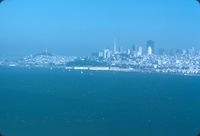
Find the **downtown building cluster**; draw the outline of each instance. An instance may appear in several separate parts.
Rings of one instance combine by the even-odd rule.
[[[195,48],[185,49],[160,49],[156,50],[155,46],[155,42],[151,40],[148,40],[145,46],[137,46],[133,45],[131,49],[122,50],[116,46],[116,42],[114,42],[113,49],[105,49],[95,54],[97,55],[93,57],[97,60],[96,61],[108,63],[106,65],[111,67],[125,68],[129,71],[142,72],[146,72],[167,73],[175,74],[192,75],[199,75],[200,73],[200,50],[195,50]]]
[[[138,47],[135,45],[133,45],[131,49],[123,50],[119,47],[117,47],[116,41],[114,41],[113,50],[111,49],[105,49],[99,52],[98,55],[99,58],[108,59],[112,58],[114,56],[121,55],[125,54],[123,55],[134,55],[135,57],[139,57],[145,54],[150,56],[151,55],[155,54],[155,45],[154,41],[151,40],[147,41],[146,46],[146,47],[144,50],[142,46],[138,46]]]
[[[145,46],[137,46],[133,45],[130,49],[123,50],[117,46],[115,41],[112,49],[104,49],[98,52],[91,55],[92,56],[81,57],[71,56],[73,57],[65,56],[56,56],[51,54],[46,51],[42,53],[27,56],[23,58],[15,60],[0,59],[0,66],[21,67],[26,67],[30,68],[34,67],[51,68],[59,68],[69,70],[77,70],[84,71],[82,70],[101,71],[114,71],[133,72],[137,72],[160,73],[176,74],[189,75],[200,75],[200,51],[193,48],[189,49],[182,49],[170,50],[160,49],[156,50],[154,41],[151,40],[147,41]]]

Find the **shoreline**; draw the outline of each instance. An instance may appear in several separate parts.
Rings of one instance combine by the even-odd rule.
[[[113,67],[105,66],[72,66],[60,67],[42,66],[28,66],[10,65],[6,66],[4,65],[0,65],[0,67],[17,68],[22,68],[31,69],[36,68],[47,69],[51,70],[58,69],[70,72],[71,71],[80,71],[82,74],[85,71],[94,71],[98,72],[102,71],[109,72],[116,72],[133,73],[139,73],[156,74],[173,75],[189,76],[193,76],[199,77],[200,75],[200,73],[193,73],[185,72],[188,70],[184,70],[170,69],[144,69],[128,68]]]

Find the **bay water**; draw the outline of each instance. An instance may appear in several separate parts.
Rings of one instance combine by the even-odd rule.
[[[53,70],[38,68],[31,69],[21,68],[16,68],[0,67],[0,132],[5,136],[94,136],[196,136],[200,130],[200,77],[162,74],[114,72],[86,71],[67,71],[59,69]]]

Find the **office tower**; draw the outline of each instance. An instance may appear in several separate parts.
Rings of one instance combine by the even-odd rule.
[[[118,52],[119,54],[122,53],[122,47],[118,47]]]
[[[136,52],[136,48],[135,43],[132,47],[132,51],[135,52]]]
[[[137,55],[137,48],[135,44],[133,44],[132,49],[132,51],[131,51],[134,56]]]
[[[143,54],[143,49],[140,45],[140,47],[138,47],[137,55],[140,56]]]
[[[117,48],[116,39],[114,39],[113,51],[115,55],[117,52]]]
[[[100,57],[98,58],[103,58],[104,57],[104,53],[101,51],[100,51],[98,56]]]
[[[131,50],[129,48],[127,51],[127,55],[130,55],[131,54]]]
[[[103,57],[104,56],[103,58],[105,59],[109,59],[111,57],[111,53],[109,49],[104,49]]]
[[[146,44],[147,54],[150,55],[155,54],[155,42],[151,40],[148,40]]]
[[[148,46],[147,49],[147,55],[152,55],[153,54],[153,50],[152,47]]]

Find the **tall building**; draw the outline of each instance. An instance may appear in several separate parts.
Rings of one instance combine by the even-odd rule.
[[[104,49],[103,58],[105,59],[109,59],[111,57],[111,53],[109,49]]]
[[[143,53],[143,49],[140,45],[140,47],[138,47],[137,56],[141,56]]]
[[[104,56],[104,52],[100,51],[98,55],[100,57],[98,58],[103,58]]]
[[[151,40],[148,40],[146,44],[147,55],[150,55],[155,54],[155,42]]]
[[[147,55],[152,55],[153,54],[153,50],[152,47],[148,46],[147,49]]]
[[[127,49],[127,55],[130,55],[131,54],[131,50],[129,49]]]
[[[132,54],[132,55],[137,56],[137,48],[135,44],[133,44],[132,47],[132,52],[131,50]]]
[[[117,52],[117,48],[116,39],[114,39],[113,51],[115,55]]]
[[[121,54],[123,50],[122,51],[122,47],[118,47],[118,53]]]
[[[133,44],[132,49],[133,52],[136,52],[136,48],[135,44]]]

